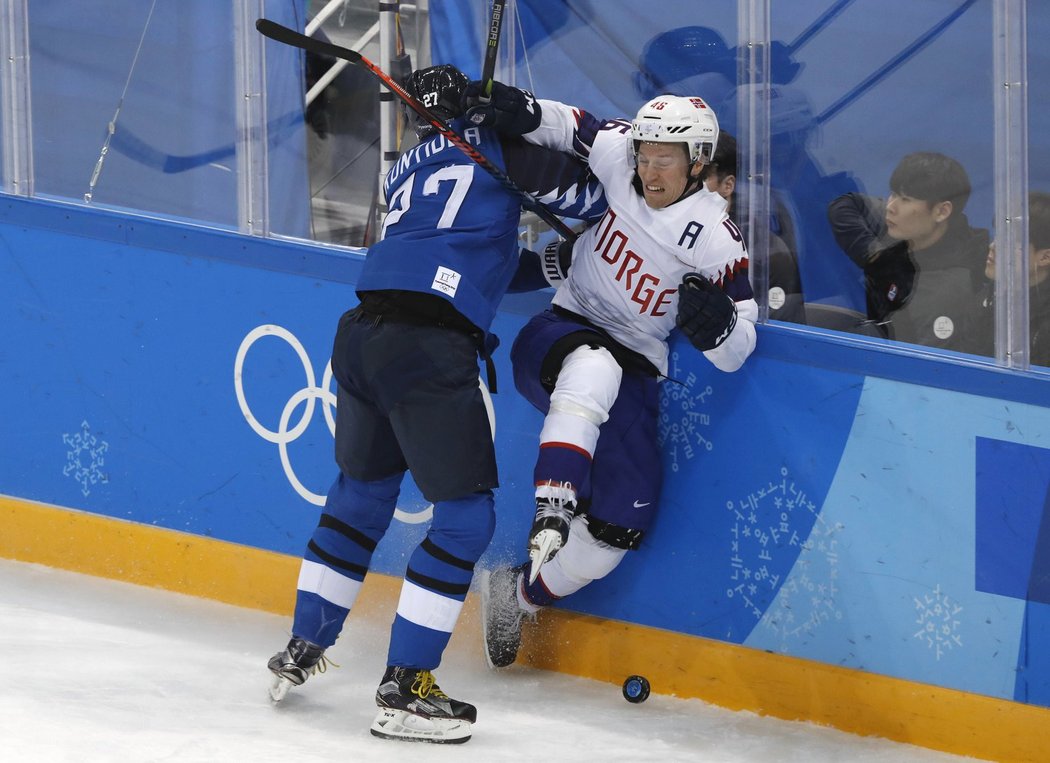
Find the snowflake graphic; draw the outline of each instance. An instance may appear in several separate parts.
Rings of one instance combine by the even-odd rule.
[[[693,389],[697,380],[696,373],[689,373],[685,380],[664,384],[660,401],[659,438],[661,445],[670,456],[672,472],[679,472],[683,462],[693,459],[700,448],[710,452],[715,445],[705,437],[701,428],[710,426],[710,415],[700,410],[714,390],[709,384],[700,394],[694,394]],[[669,376],[673,379],[679,380],[678,352],[669,357],[671,369]]]
[[[83,495],[87,497],[90,493],[89,485],[108,483],[108,476],[99,469],[105,464],[104,455],[108,449],[108,443],[97,438],[91,433],[89,423],[83,420],[79,432],[73,435],[67,433],[63,435],[63,441],[70,449],[67,453],[67,462],[63,470],[64,476],[71,476],[80,483]]]
[[[781,651],[787,651],[786,638],[806,638],[826,622],[842,620],[843,614],[836,601],[838,572],[837,533],[842,529],[841,525],[828,525],[818,516],[807,540],[801,544],[802,552],[790,576],[780,591],[774,606],[767,612],[761,623],[762,627],[779,635],[786,642],[781,645]]]
[[[837,534],[842,527],[826,525],[817,512],[817,507],[794,481],[786,467],[781,467],[779,480],[772,480],[750,492],[743,499],[727,502],[727,508],[733,515],[730,547],[731,583],[726,596],[738,599],[762,626],[783,638],[804,636],[812,632],[823,622],[843,617],[836,603],[838,569]],[[793,572],[781,587],[782,573]]]
[[[962,647],[962,639],[958,632],[961,622],[957,617],[963,608],[942,592],[939,583],[932,593],[919,598],[914,598],[915,607],[918,614],[916,621],[920,628],[914,635],[915,638],[926,642],[928,648],[934,651],[935,659],[939,661],[944,655],[955,647]]]

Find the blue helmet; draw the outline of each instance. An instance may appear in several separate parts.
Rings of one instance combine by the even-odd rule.
[[[672,85],[699,74],[720,74],[732,83],[736,81],[736,61],[734,53],[719,33],[711,28],[699,26],[686,26],[669,30],[654,37],[646,45],[639,60],[639,71],[635,73],[634,80],[638,95],[648,100],[658,94],[673,91]]]

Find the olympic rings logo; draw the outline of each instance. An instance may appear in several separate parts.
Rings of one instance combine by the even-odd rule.
[[[283,327],[271,324],[263,324],[250,331],[242,341],[237,353],[234,366],[234,383],[237,400],[241,411],[250,427],[262,438],[277,445],[282,466],[286,477],[296,493],[312,504],[323,507],[327,496],[311,492],[298,478],[290,462],[288,446],[304,433],[313,417],[316,404],[319,400],[330,435],[335,436],[335,410],[337,406],[337,395],[330,389],[333,375],[330,361],[326,364],[320,387],[316,385],[316,378],[311,360],[302,344],[295,335]],[[276,431],[266,428],[252,412],[245,396],[243,381],[243,367],[248,352],[257,341],[266,336],[273,336],[284,340],[298,356],[305,374],[306,384],[289,398],[282,411]],[[429,504],[424,510],[415,513],[396,508],[394,518],[409,525],[427,522],[433,514],[433,504]],[[495,418],[490,393],[479,377],[479,382],[490,423],[490,429],[495,437]],[[305,403],[302,416],[290,430],[289,425],[297,408]]]

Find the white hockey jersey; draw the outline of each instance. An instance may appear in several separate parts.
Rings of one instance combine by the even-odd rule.
[[[599,121],[588,114],[557,102],[541,100],[542,118],[539,128],[523,137],[530,142],[575,154],[587,162],[604,187],[610,210],[575,242],[570,272],[557,291],[552,303],[578,314],[603,329],[623,345],[645,356],[665,376],[668,369],[668,336],[674,328],[678,305],[678,288],[687,272],[698,272],[715,283],[737,302],[738,319],[734,330],[720,346],[703,354],[722,371],[736,371],[755,348],[757,309],[748,280],[748,257],[742,236],[726,212],[725,199],[703,188],[668,207],[653,210],[633,187],[634,169],[629,120]]]

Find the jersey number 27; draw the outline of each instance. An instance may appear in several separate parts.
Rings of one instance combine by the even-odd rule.
[[[475,164],[458,164],[441,168],[429,175],[423,183],[423,196],[437,195],[441,182],[450,181],[454,184],[435,227],[439,229],[452,226],[472,182]],[[411,200],[416,176],[414,172],[403,181],[389,201],[389,210],[384,220],[381,234],[384,239],[390,227],[396,224],[411,209]]]

